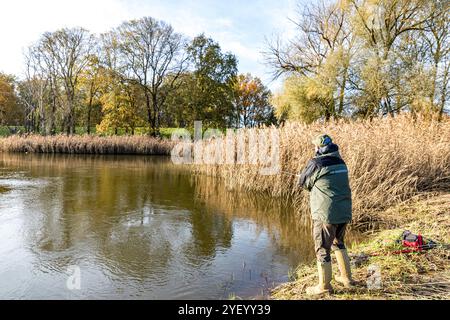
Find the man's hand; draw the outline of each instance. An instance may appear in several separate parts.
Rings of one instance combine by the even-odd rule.
[[[310,160],[305,168],[300,175],[298,183],[300,187],[301,187],[308,190],[309,191],[314,187],[309,184],[309,178],[313,175],[317,168],[315,161],[311,160]]]

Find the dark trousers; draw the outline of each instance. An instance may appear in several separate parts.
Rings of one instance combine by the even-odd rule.
[[[327,262],[331,262],[331,250],[336,251],[334,250],[346,249],[344,242],[345,235],[347,223],[341,224],[328,224],[318,220],[313,220],[313,235],[314,239],[315,249],[317,260],[321,263]]]

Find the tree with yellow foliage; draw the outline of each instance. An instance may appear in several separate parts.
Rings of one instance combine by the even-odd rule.
[[[23,121],[24,114],[15,92],[15,84],[14,77],[4,74],[0,73],[0,125],[17,125]]]
[[[237,77],[234,86],[236,120],[236,127],[253,127],[264,124],[266,125],[274,123],[276,121],[274,117],[274,110],[270,102],[271,95],[270,90],[267,89],[259,78],[253,77],[249,74],[242,74]]]

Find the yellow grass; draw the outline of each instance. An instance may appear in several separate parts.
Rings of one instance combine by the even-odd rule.
[[[49,153],[82,154],[131,154],[154,155],[169,155],[173,146],[173,142],[144,136],[117,136],[107,137],[91,136],[87,135],[83,136],[66,136],[64,135],[50,136],[30,135],[32,136],[12,136],[0,139],[0,151],[7,152]]]

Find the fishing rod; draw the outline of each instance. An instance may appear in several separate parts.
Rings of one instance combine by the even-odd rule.
[[[279,172],[284,174],[293,176],[300,177],[300,176],[301,175],[297,174],[291,172],[279,170],[281,171]]]

